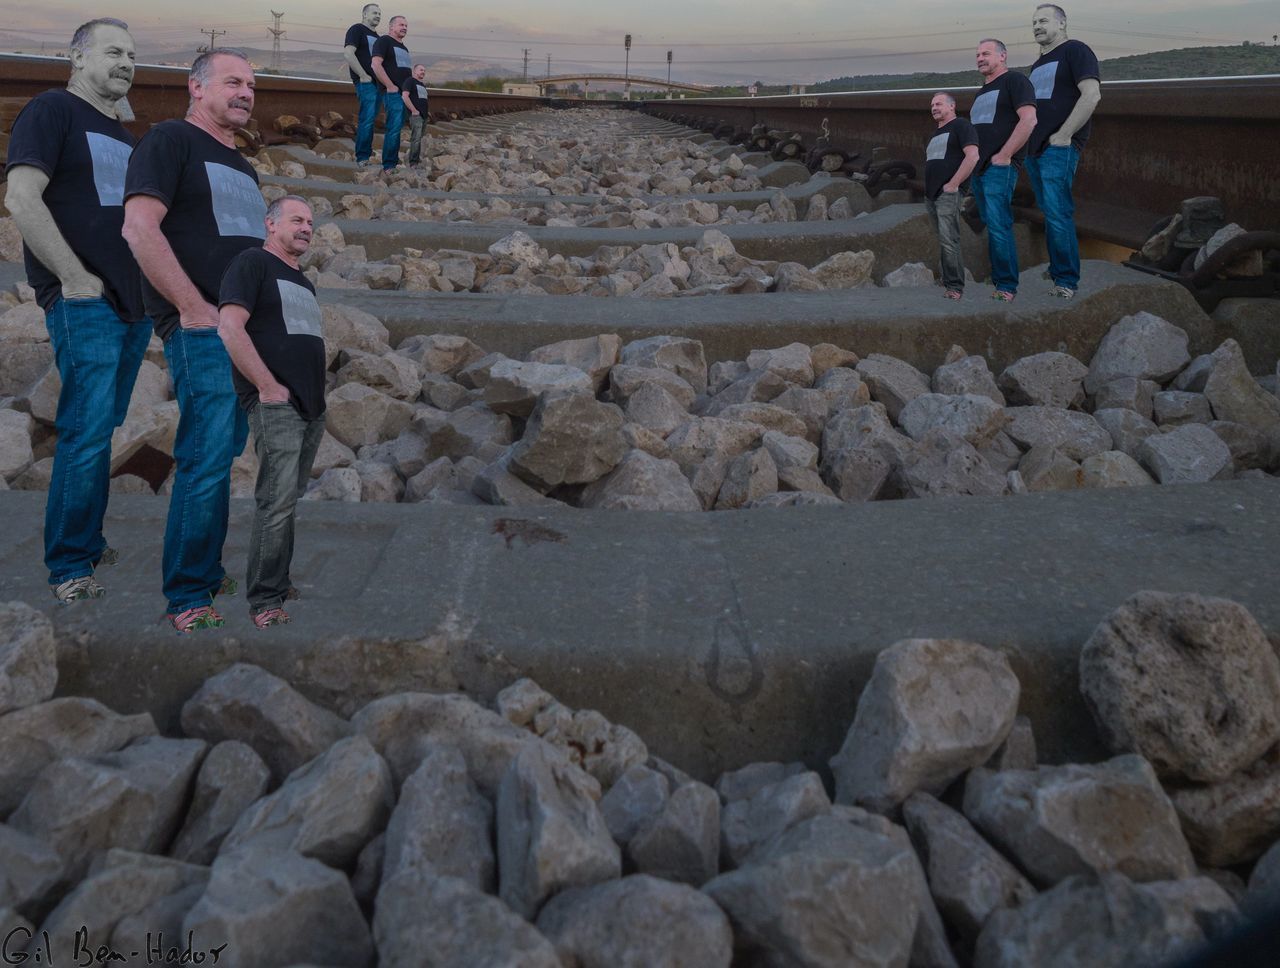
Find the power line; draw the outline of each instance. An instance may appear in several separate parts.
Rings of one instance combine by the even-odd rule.
[[[216,49],[217,45],[217,37],[226,35],[228,30],[206,29],[201,29],[199,33],[206,34],[210,37],[210,41],[207,46],[203,45],[198,49],[201,51]]]

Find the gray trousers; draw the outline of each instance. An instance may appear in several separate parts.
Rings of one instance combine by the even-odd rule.
[[[410,144],[406,163],[410,165],[420,164],[420,154],[421,143],[426,122],[426,118],[421,115],[409,115],[410,129]]]
[[[269,404],[259,403],[248,414],[260,467],[255,490],[256,507],[249,545],[245,593],[252,613],[283,605],[290,586],[290,566],[293,552],[295,507],[299,498],[305,491],[325,427],[324,417],[311,420],[304,419],[290,402]]]
[[[962,293],[965,283],[964,267],[960,239],[960,211],[964,196],[960,191],[953,193],[940,192],[936,199],[925,198],[926,207],[938,234],[940,245],[940,274],[944,288]]]

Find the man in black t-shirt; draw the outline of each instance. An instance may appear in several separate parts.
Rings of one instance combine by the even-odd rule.
[[[1015,297],[1019,280],[1018,254],[1013,232],[1012,198],[1027,140],[1035,126],[1036,112],[1034,91],[1029,80],[1022,74],[1007,70],[1007,46],[995,38],[981,40],[976,53],[977,68],[985,82],[971,106],[970,120],[978,135],[979,159],[971,182],[980,214],[987,227],[994,299],[1010,303]]]
[[[259,630],[290,621],[283,606],[292,588],[290,577],[296,503],[306,487],[324,430],[326,359],[320,312],[313,287],[300,270],[298,260],[309,248],[314,218],[306,199],[290,195],[274,201],[265,215],[266,241],[262,249],[246,249],[231,262],[223,278],[219,298],[219,333],[233,362],[236,391],[251,424],[260,466],[255,492],[256,510],[249,548],[246,587],[252,621]]]
[[[355,87],[358,103],[357,131],[355,141],[355,160],[362,165],[371,158],[373,131],[380,99],[378,95],[379,86],[374,78],[371,59],[374,45],[378,38],[376,28],[381,20],[381,10],[379,4],[371,3],[362,7],[362,20],[348,29],[344,39],[343,55],[349,67],[349,74]]]
[[[236,584],[227,576],[220,560],[228,523],[230,467],[246,441],[248,427],[233,390],[230,359],[217,335],[219,287],[226,267],[243,249],[259,247],[265,235],[263,202],[254,168],[236,150],[234,134],[248,122],[254,105],[254,71],[242,51],[219,47],[198,56],[187,81],[191,102],[186,119],[157,123],[141,140],[130,157],[125,184],[125,236],[143,272],[143,298],[163,344],[181,413],[173,451],[176,465],[164,542],[163,583],[170,621],[180,633],[219,627],[224,621],[212,605],[214,595],[233,593]]]
[[[405,111],[401,95],[401,85],[412,73],[412,61],[408,49],[402,42],[407,33],[408,26],[405,16],[394,16],[389,22],[388,34],[378,39],[374,46],[371,62],[374,74],[383,89],[382,95],[385,111],[385,129],[382,156],[383,171],[390,171],[399,164],[399,151]]]
[[[945,92],[938,92],[931,99],[930,112],[936,126],[927,145],[925,171],[925,203],[939,236],[940,246],[940,271],[945,297],[959,300],[963,293],[965,280],[960,238],[960,208],[963,197],[963,186],[977,165],[979,152],[977,135],[970,122],[956,116],[956,98]]]
[[[1067,39],[1065,11],[1053,4],[1041,4],[1033,13],[1032,30],[1041,52],[1029,75],[1036,95],[1037,123],[1029,142],[1027,170],[1039,206],[1045,217],[1045,234],[1054,285],[1049,294],[1066,299],[1073,297],[1080,283],[1080,257],[1074,222],[1073,182],[1079,158],[1090,134],[1092,114],[1100,101],[1099,63],[1093,51],[1080,41]]]
[[[428,114],[428,95],[425,83],[426,66],[422,64],[414,64],[412,71],[412,75],[401,83],[401,97],[409,116],[411,136],[407,162],[410,166],[420,164],[421,141]]]
[[[133,81],[135,48],[126,23],[102,18],[78,27],[70,43],[71,75],[65,90],[51,90],[32,98],[15,119],[8,147],[6,204],[23,238],[27,278],[45,315],[61,383],[56,420],[57,440],[44,524],[45,561],[53,594],[62,605],[106,594],[93,575],[97,565],[117,558],[104,539],[101,527],[108,502],[112,432],[124,421],[137,374],[152,331],[144,313],[137,264],[121,236],[125,168],[135,140],[117,116]]]

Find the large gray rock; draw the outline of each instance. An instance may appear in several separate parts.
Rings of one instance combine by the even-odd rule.
[[[856,370],[869,387],[873,400],[884,405],[890,419],[896,422],[906,404],[921,394],[930,392],[930,383],[928,378],[913,366],[899,359],[881,354],[872,354],[858,362]]]
[[[553,945],[531,925],[498,899],[486,894],[461,879],[440,876],[428,869],[406,869],[383,884],[377,895],[373,920],[373,932],[380,968],[421,968],[424,964],[439,968],[470,968],[481,965],[493,968],[562,968]]]
[[[7,909],[26,912],[34,916],[44,909],[61,880],[63,865],[58,853],[41,839],[4,824],[0,824],[0,912]],[[7,933],[9,927],[0,922],[0,932]]]
[[[792,828],[755,852],[746,866],[713,879],[703,889],[729,916],[739,951],[765,965],[849,966],[904,966],[908,962],[919,917],[917,863],[911,851],[887,838],[834,817],[818,816]]]
[[[1146,438],[1138,448],[1137,460],[1162,484],[1203,483],[1217,478],[1232,469],[1232,457],[1228,445],[1206,425],[1197,423],[1181,425],[1166,433],[1155,434]]]
[[[1152,420],[1162,428],[1170,428],[1191,423],[1208,424],[1214,418],[1208,400],[1203,394],[1170,390],[1158,392],[1153,395]]]
[[[493,413],[483,402],[458,408],[448,413],[420,407],[412,422],[413,431],[428,441],[428,459],[444,456],[456,461],[469,456],[486,455],[489,451],[503,448],[514,440],[512,420],[508,415]],[[487,455],[486,461],[493,458]]]
[[[645,765],[635,765],[624,773],[603,796],[599,805],[607,827],[617,843],[624,848],[647,821],[660,815],[670,794],[670,782],[664,774]]]
[[[165,853],[181,823],[193,779],[208,746],[202,741],[169,739],[150,735],[119,751],[91,758],[63,758],[45,767],[9,820],[10,826],[43,840],[59,852],[64,862],[64,878],[70,883],[82,876],[96,852],[118,847],[150,853]]]
[[[701,511],[703,506],[677,463],[669,459],[659,459],[641,450],[632,449],[609,474],[587,486],[580,499],[581,507],[608,510],[642,510]]]
[[[213,860],[223,839],[243,813],[267,791],[271,778],[270,770],[258,754],[250,747],[238,741],[223,741],[214,746],[205,758],[197,775],[193,797],[185,822],[170,851],[173,857],[195,864],[208,864]]]
[[[751,502],[778,491],[778,475],[777,468],[767,450],[761,448],[740,455],[732,460],[729,464],[715,504],[715,510],[726,510],[744,507]]]
[[[352,868],[362,848],[384,827],[395,800],[389,767],[364,736],[354,736],[338,741],[328,751],[291,774],[277,791],[261,799],[243,813],[224,839],[219,853],[227,853],[241,848],[292,850],[340,869]]]
[[[482,501],[495,506],[518,507],[554,506],[560,504],[514,474],[511,470],[511,453],[509,449],[503,456],[483,468],[471,481],[471,493]]]
[[[654,366],[641,366],[626,364],[617,364],[609,370],[610,399],[621,406],[628,404],[632,397],[645,388],[655,386],[665,390],[682,407],[686,409],[692,405],[697,395],[688,382],[670,370]]]
[[[600,402],[588,393],[552,392],[541,396],[528,421],[524,436],[511,452],[511,470],[534,486],[545,490],[564,484],[586,484],[601,478],[619,464],[629,450],[622,432],[623,414],[616,406]]]
[[[1073,460],[1080,461],[1094,454],[1113,448],[1112,436],[1089,414],[1042,406],[1010,407],[1006,412],[1009,418],[1006,433],[1024,449],[1039,445],[1054,447]]]
[[[912,841],[924,867],[931,893],[942,916],[966,945],[973,945],[986,920],[993,911],[1017,906],[1033,898],[1036,892],[1026,878],[982,837],[962,815],[925,793],[915,793],[903,803],[903,816]]]
[[[508,768],[498,792],[496,816],[501,898],[516,912],[531,919],[548,897],[565,888],[592,884],[621,876],[621,856],[596,803],[598,787],[583,771],[557,757],[543,744],[531,744],[518,752]]]
[[[485,403],[494,411],[518,417],[529,417],[539,397],[543,392],[576,392],[594,394],[595,387],[589,375],[577,368],[565,365],[503,360],[490,369],[489,378],[483,390]]]
[[[625,409],[626,419],[663,437],[689,420],[688,406],[683,404],[664,387],[656,383],[645,383],[628,398]],[[673,380],[678,379],[663,371],[654,371],[665,374]]]
[[[1018,471],[1029,491],[1071,490],[1083,486],[1083,473],[1081,464],[1074,461],[1054,447],[1042,444],[1034,446],[1023,455],[1018,465]]]
[[[787,382],[809,387],[814,381],[814,372],[811,348],[805,344],[796,342],[780,348],[761,350],[754,350],[749,353],[746,361],[750,370],[767,370],[775,373]]]
[[[698,341],[681,337],[657,336],[629,343],[622,347],[621,358],[622,363],[640,366],[653,366],[669,370],[686,381],[699,395],[707,390],[707,364],[702,344]]]
[[[537,920],[538,930],[552,941],[564,964],[590,968],[707,968],[728,968],[733,956],[733,936],[727,915],[706,895],[685,885],[671,883],[642,873],[604,884],[565,890],[545,905]]]
[[[626,854],[638,872],[699,887],[719,873],[721,803],[714,789],[696,781],[689,781],[677,787],[665,800],[659,810],[643,819],[626,844]]]
[[[34,423],[30,415],[10,409],[0,409],[0,481],[14,481],[33,464],[34,456],[31,440]],[[8,351],[10,345],[0,343]]]
[[[1198,862],[1205,867],[1226,867],[1253,862],[1280,838],[1280,763],[1274,751],[1257,763],[1220,782],[1202,786],[1187,786],[1170,790],[1170,796],[1178,815],[1185,835]]]
[[[1180,371],[1191,359],[1187,349],[1189,337],[1185,331],[1150,313],[1144,311],[1120,319],[1104,336],[1090,363],[1084,386],[1089,393],[1094,393],[1103,385],[1122,376],[1164,383]]]
[[[328,432],[341,443],[354,449],[394,438],[408,426],[415,413],[411,404],[359,383],[345,383],[327,394],[325,419]]]
[[[1135,594],[1099,624],[1083,648],[1080,661],[1080,687],[1106,742],[1114,752],[1138,752],[1164,777],[1204,782],[1221,781],[1254,762],[1280,740],[1280,662],[1261,627],[1242,605],[1223,599],[1148,591]]]
[[[749,798],[764,788],[780,782],[794,775],[807,772],[803,763],[757,762],[722,774],[716,781],[715,788],[724,803]]]
[[[368,313],[348,305],[339,303],[322,305],[322,330],[330,362],[340,349],[356,349],[375,354],[385,352],[388,348],[389,332],[377,318]]]
[[[703,508],[709,510],[713,507],[732,459],[750,449],[763,435],[765,429],[756,425],[737,422],[709,416],[693,418],[670,434],[667,439],[671,459],[675,461],[690,483]]]
[[[346,350],[338,357],[342,364],[336,374],[338,386],[350,383],[360,384],[377,390],[398,400],[412,402],[421,395],[421,373],[416,363],[408,357],[396,353],[386,352],[380,355],[356,350]]]
[[[384,884],[402,871],[430,868],[436,875],[461,879],[479,891],[493,893],[496,883],[493,845],[493,810],[488,800],[480,794],[467,772],[465,759],[456,748],[441,746],[428,751],[417,768],[405,781],[387,826],[382,879]]]
[[[836,495],[846,501],[867,501],[886,494],[892,489],[891,479],[914,449],[911,440],[893,428],[882,404],[870,404],[840,412],[831,418],[823,431],[821,450],[821,474]]]
[[[495,797],[510,762],[525,745],[542,743],[537,737],[470,699],[456,694],[400,693],[370,702],[351,719],[353,728],[368,739],[387,762],[397,785],[402,784],[417,768],[426,754],[439,745],[456,747],[463,755],[471,777],[485,797]]]
[[[1000,374],[999,386],[1010,405],[1029,405],[1068,408],[1081,405],[1084,398],[1083,381],[1089,370],[1085,365],[1068,354],[1057,352],[1045,352],[1019,359]]]
[[[485,351],[466,337],[447,334],[417,334],[407,338],[397,345],[396,352],[407,356],[416,361],[425,373],[432,373],[452,377],[465,367],[485,356]]]
[[[1074,876],[1017,909],[996,911],[983,928],[974,957],[975,968],[1074,968],[1085,965],[1095,968],[1126,968],[1133,965],[1159,965],[1176,963],[1195,947],[1236,921],[1235,905],[1221,887],[1207,878],[1150,884],[1135,884],[1115,873],[1095,878]]]
[[[1081,463],[1081,481],[1085,488],[1106,488],[1154,485],[1156,483],[1134,458],[1118,450],[1112,450],[1090,456]]]
[[[869,250],[838,252],[812,268],[812,272],[826,289],[854,289],[872,283],[872,272],[875,261],[875,253]],[[806,217],[813,215],[814,202],[824,196],[815,196],[810,202],[810,210]]]
[[[1234,339],[1228,339],[1210,355],[1212,369],[1205,384],[1204,393],[1213,410],[1214,417],[1221,421],[1230,421],[1247,425],[1267,435],[1280,434],[1280,399],[1264,390],[1249,372],[1241,349]]]
[[[573,366],[588,374],[592,381],[594,393],[602,388],[611,368],[619,361],[622,343],[621,338],[613,334],[603,334],[592,337],[564,341],[534,349],[528,355],[530,362]]]
[[[47,617],[21,602],[0,603],[0,716],[44,701],[52,697],[57,681],[56,649],[52,626]]]
[[[1004,426],[1007,421],[1004,409],[985,395],[946,395],[934,393],[924,393],[914,398],[902,409],[899,419],[902,430],[915,440],[921,440],[931,429],[940,428],[962,437],[976,448],[989,442]]]
[[[790,828],[810,818],[831,812],[831,804],[820,777],[811,771],[790,776],[755,791],[750,796],[727,803],[720,814],[721,851],[725,867],[739,867],[754,850]]]
[[[373,946],[368,927],[345,875],[320,862],[288,850],[252,848],[221,854],[213,864],[207,890],[183,920],[182,931],[192,933],[194,946],[225,945],[218,963],[233,968],[250,968],[311,963],[341,968],[366,968],[373,964]]]
[[[1147,417],[1128,409],[1117,408],[1095,410],[1094,419],[1110,434],[1113,448],[1128,455],[1132,458],[1137,459],[1142,442],[1148,437],[1159,432],[1155,424]]]
[[[1280,840],[1277,840],[1262,856],[1255,865],[1249,877],[1247,891],[1241,906],[1250,916],[1274,910],[1275,906],[1280,905]]]
[[[1001,407],[1006,406],[1006,400],[991,373],[985,358],[978,356],[964,356],[962,349],[949,355],[948,360],[934,371],[932,378],[932,390],[936,393],[951,395],[973,394],[987,397]]]
[[[1004,655],[976,644],[957,640],[907,639],[881,652],[858,702],[855,719],[838,754],[831,761],[838,803],[859,805],[878,812],[890,812],[915,791],[938,794],[965,771],[986,762],[1012,730],[1021,688]]]
[[[1100,386],[1094,395],[1093,408],[1095,412],[1107,409],[1129,409],[1149,419],[1153,418],[1154,396],[1160,389],[1160,385],[1151,380],[1138,380],[1132,377],[1122,377]]]
[[[207,680],[182,709],[181,722],[185,734],[215,743],[235,739],[251,747],[270,766],[275,782],[279,781],[350,733],[351,726],[338,716],[306,699],[284,680],[259,667],[245,663],[238,663]]]
[[[925,434],[903,460],[901,475],[905,495],[912,497],[940,497],[974,495],[998,496],[1007,491],[1006,477],[991,466],[972,444],[954,432],[943,428],[934,428]]]
[[[1097,765],[1042,766],[1033,771],[1014,770],[995,773],[980,768],[969,773],[964,794],[964,814],[983,834],[1017,862],[1036,884],[1048,887],[1073,874],[1117,871],[1138,882],[1190,877],[1195,865],[1170,800],[1161,788],[1152,767],[1138,755],[1124,755]]]
[[[51,700],[0,716],[0,816],[7,816],[20,802],[39,773],[54,760],[65,757],[91,757],[117,750],[139,737],[153,735],[158,731],[150,714],[119,715],[92,699],[67,697]]]

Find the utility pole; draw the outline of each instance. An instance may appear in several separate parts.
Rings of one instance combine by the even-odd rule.
[[[528,81],[528,66],[530,49],[526,48],[523,51],[523,80],[526,84]]]
[[[628,33],[625,37],[624,45],[625,51],[624,86],[624,99],[629,100],[630,85],[629,78],[629,54],[632,44],[632,35]]]
[[[667,54],[668,74],[667,80],[669,86],[671,81],[671,74],[673,55],[673,51],[668,50]]]
[[[218,36],[227,34],[226,30],[211,29],[207,30],[202,29],[198,32],[209,35],[210,41],[208,45],[203,45],[199,48],[199,52],[204,52],[210,50],[215,49],[217,45],[216,41]]]
[[[551,75],[551,67],[552,55],[547,53],[547,66],[546,77],[549,79]]]
[[[281,38],[285,36],[286,32],[280,24],[285,13],[272,10],[271,14],[274,19],[274,26],[268,29],[273,37],[272,59],[271,66],[273,70],[279,71],[281,67]]]

